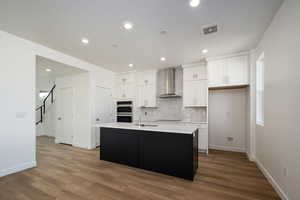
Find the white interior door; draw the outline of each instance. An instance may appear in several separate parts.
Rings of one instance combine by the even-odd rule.
[[[105,123],[114,122],[114,101],[112,95],[112,90],[109,88],[105,88],[97,86],[96,85],[95,104],[95,123]],[[100,133],[99,129],[97,130],[96,131],[96,137],[95,135],[96,146],[100,145]]]
[[[59,114],[58,119],[60,121],[59,126],[59,134],[60,142],[63,143],[69,144],[73,144],[74,128],[74,96],[73,91],[74,91],[72,87],[67,87],[69,88],[60,88]]]

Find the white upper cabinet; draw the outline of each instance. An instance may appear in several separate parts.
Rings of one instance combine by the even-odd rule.
[[[183,76],[183,80],[185,81],[200,80],[207,79],[207,69],[206,65],[201,65],[199,66],[187,68],[184,69]]]
[[[186,107],[204,107],[208,106],[208,91],[207,70],[207,66],[204,64],[192,64],[194,65],[183,66],[183,106]]]
[[[235,86],[244,85],[248,85],[249,83],[249,70],[248,57],[249,56],[245,55],[243,56],[239,56],[223,59],[208,62],[208,73],[209,87]]]
[[[135,76],[133,72],[129,72],[131,73],[122,73],[117,75],[116,78],[116,98],[119,100],[126,100],[135,98]]]
[[[208,89],[207,80],[199,80],[195,81],[186,81],[184,82],[183,95],[183,105],[186,107],[206,107],[208,104]]]
[[[148,71],[139,72],[138,75],[138,85],[155,84],[156,86],[157,71],[155,70],[146,70]]]
[[[146,70],[148,71],[139,72],[138,75],[138,106],[141,107],[156,107],[156,102],[157,94],[156,96],[157,90],[157,70]]]
[[[228,80],[230,85],[242,85],[249,84],[249,76],[248,57],[246,56],[238,56],[240,57],[236,57],[228,59],[228,70],[229,80]]]

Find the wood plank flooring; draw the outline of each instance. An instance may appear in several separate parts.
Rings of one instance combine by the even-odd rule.
[[[152,172],[120,165],[99,160],[99,149],[90,151],[64,145],[54,144],[53,138],[45,137],[38,137],[37,148],[37,153],[38,167],[4,177],[0,178],[0,200],[109,200],[255,200],[260,199],[271,200],[280,199],[254,163],[249,162],[245,154],[217,151],[210,151],[210,155],[199,154],[199,168],[194,182],[184,180]]]

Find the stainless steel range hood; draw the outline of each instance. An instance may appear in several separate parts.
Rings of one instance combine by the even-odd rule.
[[[160,95],[159,97],[162,98],[176,98],[181,96],[176,93],[176,84],[175,77],[176,69],[174,68],[168,68],[163,70],[163,77],[162,84],[164,84],[163,90]]]

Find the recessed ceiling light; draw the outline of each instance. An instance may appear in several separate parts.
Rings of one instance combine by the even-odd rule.
[[[200,4],[200,0],[190,0],[190,6],[193,7],[198,7]]]
[[[165,57],[161,57],[160,59],[161,61],[165,61],[167,59]]]
[[[46,69],[44,70],[48,72],[49,72],[53,71],[52,70],[48,68]]]
[[[83,44],[88,44],[89,42],[90,41],[86,38],[82,38],[81,41]]]
[[[208,53],[208,50],[207,49],[203,49],[202,52],[204,54]]]
[[[127,66],[132,67],[133,67],[133,64],[130,64]]]
[[[133,28],[133,24],[129,22],[125,22],[123,26],[124,26],[125,29],[129,30]]]

